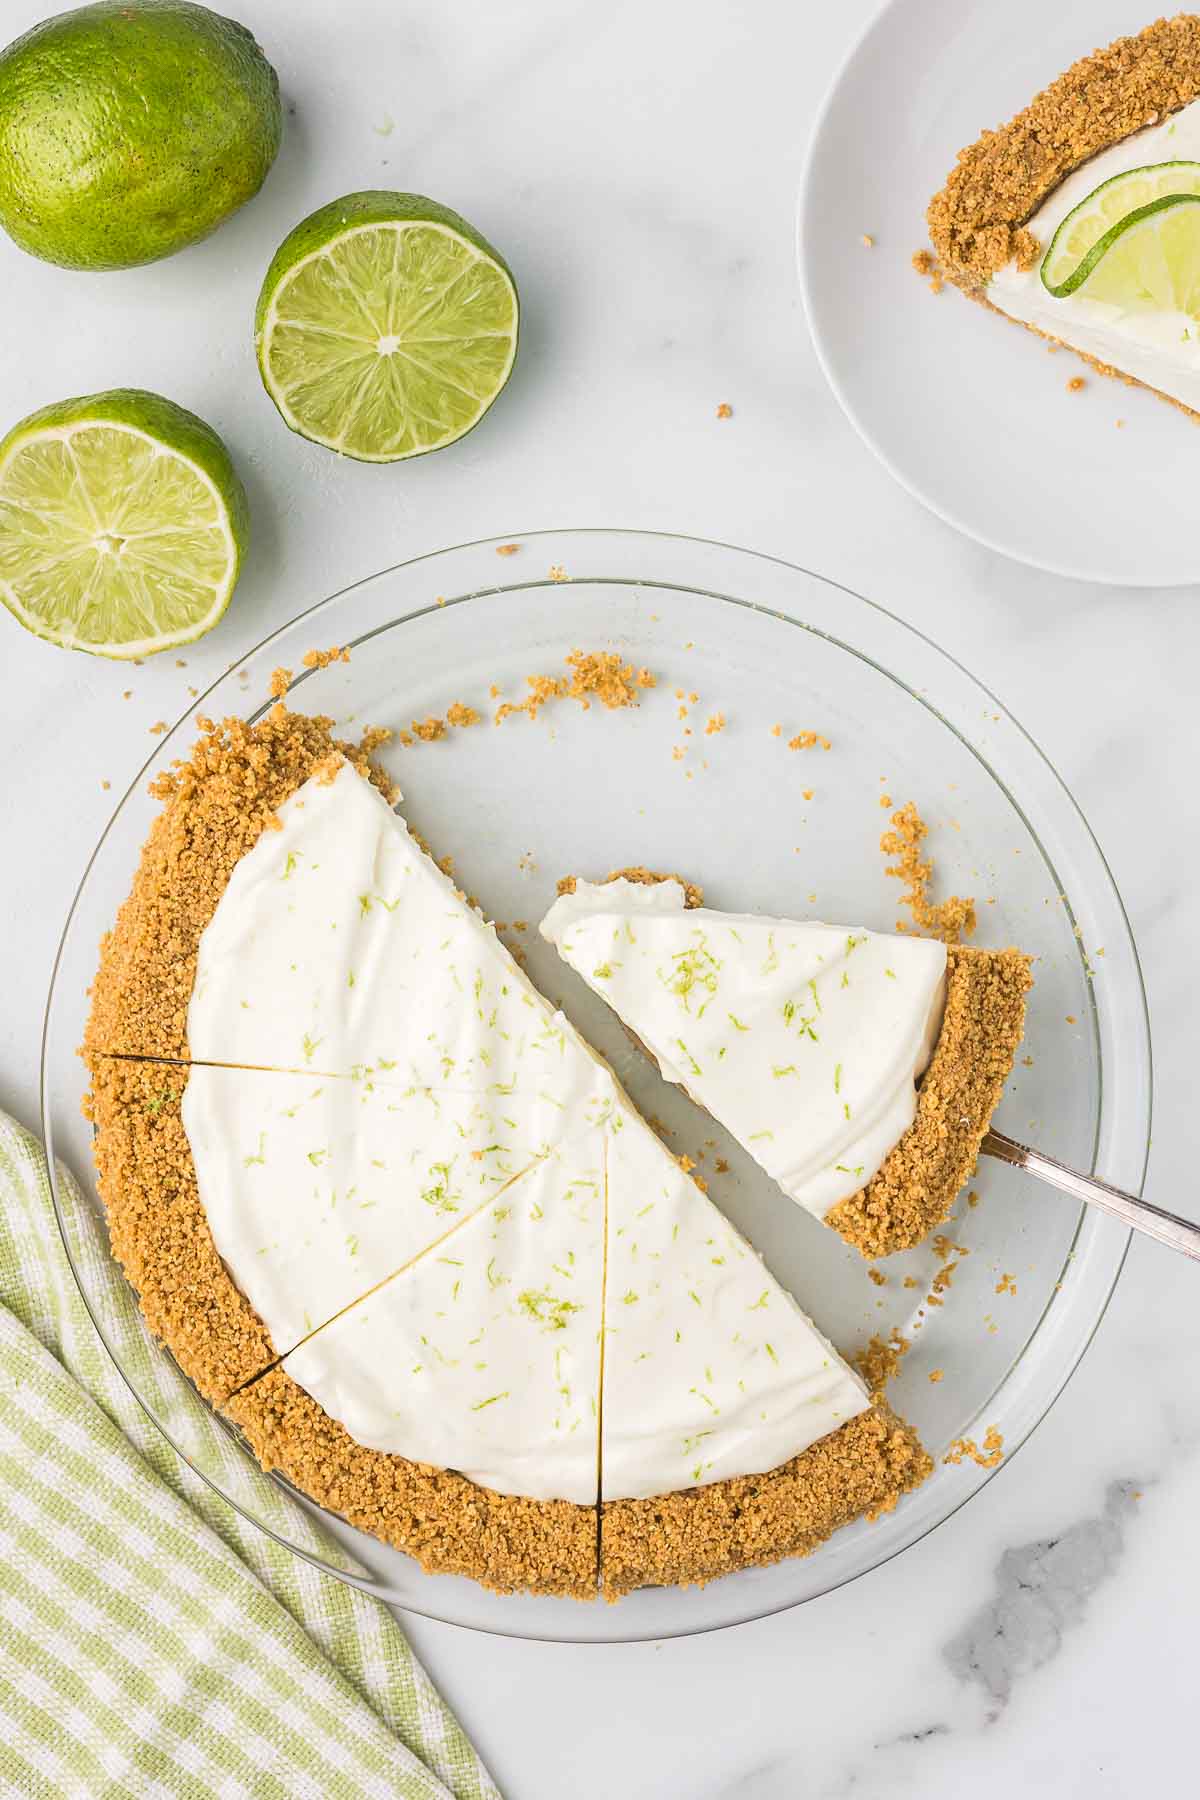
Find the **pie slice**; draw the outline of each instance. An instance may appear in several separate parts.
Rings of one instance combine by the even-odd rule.
[[[1009,122],[960,152],[955,167],[927,211],[931,237],[944,274],[968,295],[1075,352],[1102,371],[1150,388],[1190,413],[1200,415],[1200,18],[1187,14],[1156,23],[1078,61]]]
[[[281,1365],[361,1445],[435,1467],[454,1469],[495,1492],[594,1506],[597,1496],[601,1326],[604,1253],[604,1139],[592,1129],[580,1141],[565,1143],[437,1246],[297,1347]]]
[[[365,1073],[404,1086],[450,1087],[526,1097],[543,1111],[585,1106],[597,1086],[597,1060],[520,970],[489,924],[469,905],[375,789],[345,761],[332,775],[310,778],[277,809],[278,828],[263,834],[234,870],[200,942],[186,1028],[191,1057],[257,1066]]]
[[[609,1597],[646,1583],[703,1581],[749,1564],[807,1552],[835,1529],[875,1508],[886,1508],[928,1474],[931,1466],[914,1433],[891,1416],[638,1116],[629,1111],[610,1120],[607,1159],[608,1240],[603,1375],[601,1578]]]
[[[500,1115],[495,1097],[425,1089],[405,1090],[342,1078],[193,1065],[182,1098],[181,1116],[195,1167],[198,1193],[217,1249],[282,1355],[373,1287],[410,1264],[516,1180],[549,1149],[543,1122],[535,1116],[518,1121]]]
[[[610,1004],[662,1070],[728,1129],[790,1197],[871,1257],[911,1246],[947,1216],[974,1163],[1022,1035],[1029,962],[1020,953],[948,948],[936,941],[800,921],[720,912],[690,905],[682,883],[670,878],[647,883],[621,878],[597,885],[579,881],[554,903],[540,929],[575,971]]]

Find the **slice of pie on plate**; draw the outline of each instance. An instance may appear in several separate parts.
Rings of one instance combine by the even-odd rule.
[[[679,1084],[740,1142],[789,1196],[870,1258],[911,1246],[946,1218],[971,1172],[1022,1036],[1029,960],[1015,950],[989,951],[814,922],[719,912],[695,905],[680,880],[619,878],[598,885],[576,880],[553,905],[539,928],[567,963],[608,1002],[670,1080]]]
[[[1078,61],[1012,120],[959,152],[957,164],[927,210],[928,227],[942,270],[962,291],[1039,334],[1074,350],[1100,371],[1146,387],[1200,417],[1200,17],[1186,14],[1156,23]]]

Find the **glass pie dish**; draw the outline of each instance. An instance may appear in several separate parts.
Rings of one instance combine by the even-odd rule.
[[[133,781],[87,865],[65,926],[48,1000],[41,1070],[47,1148],[87,1183],[91,1168],[79,1045],[99,941],[125,895],[155,808],[146,782],[189,748],[198,714],[257,716],[277,666],[297,671],[289,704],[333,717],[343,736],[377,725],[404,732],[378,753],[403,787],[405,816],[527,957],[530,974],[609,1059],[643,1111],[663,1122],[672,1150],[699,1158],[712,1195],[845,1354],[898,1330],[911,1344],[889,1398],[921,1431],[937,1473],[891,1514],[847,1528],[809,1557],[727,1576],[703,1589],[643,1589],[612,1606],[489,1592],[462,1578],[424,1573],[411,1559],[311,1506],[331,1534],[325,1558],[294,1542],[295,1552],[401,1607],[480,1630],[568,1641],[659,1639],[746,1621],[805,1601],[875,1568],[939,1524],[984,1485],[990,1468],[942,1459],[954,1440],[999,1432],[1009,1457],[1044,1415],[1085,1350],[1119,1275],[1129,1234],[1008,1168],[985,1162],[945,1231],[950,1241],[887,1259],[873,1281],[858,1256],[794,1205],[631,1046],[617,1022],[535,935],[559,877],[642,863],[702,883],[710,905],[894,929],[899,897],[877,844],[892,809],[912,799],[928,824],[938,892],[976,895],[982,944],[1018,944],[1036,958],[1025,1043],[996,1120],[1001,1129],[1131,1191],[1141,1188],[1150,1134],[1151,1069],[1148,1021],[1135,947],[1113,878],[1076,804],[1036,746],[986,689],[937,647],[878,606],[798,567],[716,543],[642,533],[567,530],[466,545],[397,566],[343,590],[276,631],[195,702]],[[124,1377],[175,1448],[240,1511],[287,1544],[261,1472],[231,1428],[218,1456],[190,1406],[165,1404],[133,1367]],[[530,675],[561,675],[571,651],[612,649],[656,679],[630,711],[557,699],[532,719],[518,712],[492,724],[500,701],[521,701]],[[411,740],[411,725],[458,702],[483,718],[434,742]],[[86,1302],[112,1350],[104,1299],[76,1268]],[[304,669],[306,651],[348,645],[351,660]]]

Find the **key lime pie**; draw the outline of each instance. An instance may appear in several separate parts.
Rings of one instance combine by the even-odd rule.
[[[633,1107],[607,1066],[545,998],[394,810],[398,795],[363,751],[280,705],[255,725],[206,722],[192,757],[155,785],[162,801],[129,896],[103,945],[86,1038],[98,1174],[113,1244],[153,1330],[259,1457],[324,1506],[407,1551],[429,1570],[457,1572],[499,1589],[613,1598],[644,1583],[689,1583],[812,1549],[838,1527],[891,1506],[931,1471],[917,1437],[830,1344]],[[613,889],[630,957],[603,927],[622,1009],[663,1055],[670,1046],[658,1009],[687,1018],[687,1054],[730,1066],[725,1087],[684,1070],[699,1098],[753,1139],[760,1054],[783,1071],[769,1076],[774,1149],[755,1151],[799,1203],[845,1228],[847,1200],[826,1165],[853,1167],[864,1241],[894,1222],[878,1186],[905,1143],[960,1142],[959,1122],[1007,1066],[1026,965],[959,958],[936,943],[688,911],[683,887]],[[963,1054],[965,1024],[987,1018],[997,1030],[992,1061]],[[786,1069],[809,1051],[821,1067],[816,1088]],[[937,1081],[946,1042],[970,1078]],[[999,981],[1013,1014],[977,1010]],[[577,893],[574,931],[600,929]],[[768,1021],[783,980],[795,1005]]]
[[[913,1246],[948,1215],[974,1164],[1022,1035],[1029,961],[1016,950],[990,951],[842,926],[709,910],[679,879],[638,872],[596,884],[569,879],[539,928],[567,963],[612,1006],[667,1079],[680,1085],[735,1136],[790,1198],[871,1257]]]
[[[944,273],[970,296],[1078,354],[1103,372],[1148,387],[1185,410],[1200,416],[1200,17],[1180,14],[1082,59],[1038,96],[1023,113],[959,153],[956,167],[928,209],[931,237]]]

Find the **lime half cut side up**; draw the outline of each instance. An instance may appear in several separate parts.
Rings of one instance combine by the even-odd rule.
[[[1063,219],[1052,239],[1040,267],[1041,282],[1054,297],[1063,298],[1081,288],[1120,236],[1131,226],[1178,199],[1200,196],[1200,162],[1172,161],[1124,171],[1098,186]]]
[[[260,295],[255,325],[259,365],[269,395],[291,429],[339,454],[374,463],[400,460],[448,445],[471,431],[509,379],[517,351],[519,306],[513,278],[497,252],[460,216],[418,195],[369,191],[330,203],[297,226],[275,254]]]
[[[224,613],[235,585],[247,534],[248,512],[245,494],[223,443],[205,422],[161,396],[137,390],[117,390],[50,406],[24,419],[0,444],[0,598],[25,628],[59,645],[119,659],[139,658],[193,641],[211,628]]]

